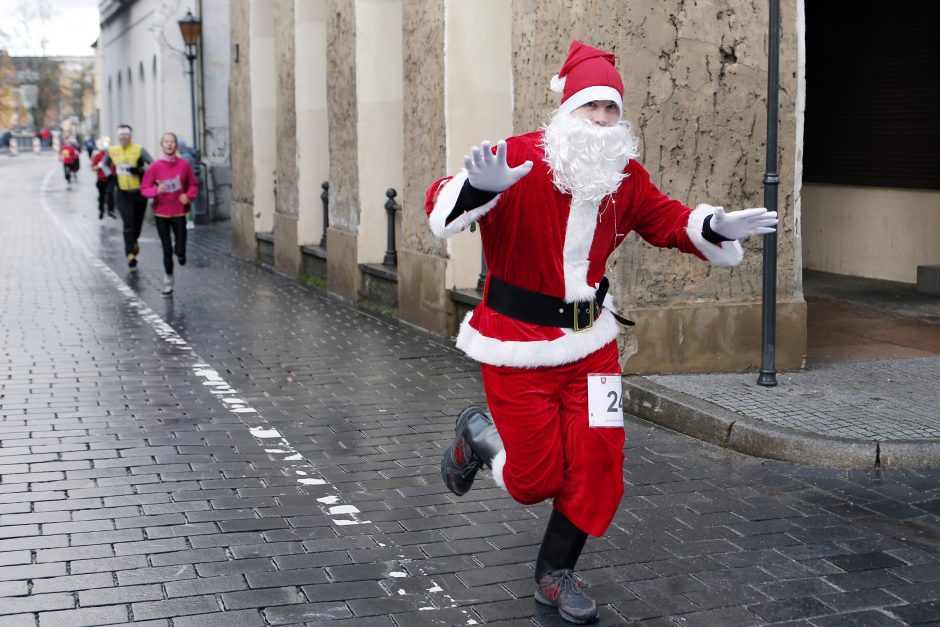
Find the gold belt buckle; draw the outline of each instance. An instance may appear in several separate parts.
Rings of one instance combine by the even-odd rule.
[[[596,302],[593,298],[589,303],[589,321],[587,325],[582,327],[579,324],[579,307],[577,302],[573,303],[574,307],[573,308],[573,329],[575,333],[578,333],[592,328],[596,313]]]

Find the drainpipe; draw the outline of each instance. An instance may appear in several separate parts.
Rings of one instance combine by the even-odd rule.
[[[780,13],[779,0],[769,0],[768,73],[767,114],[766,169],[764,180],[764,202],[768,211],[777,211],[779,178],[777,170],[777,131],[778,113]],[[762,330],[762,353],[761,364],[757,384],[768,387],[777,385],[777,373],[775,363],[776,315],[777,229],[773,232],[764,235],[762,271],[763,275]]]

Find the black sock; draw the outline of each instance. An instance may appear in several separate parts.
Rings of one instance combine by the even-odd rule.
[[[573,570],[586,542],[587,534],[579,529],[560,512],[553,509],[552,513],[547,526],[535,565],[535,581],[537,582],[548,572],[563,569],[569,569]]]

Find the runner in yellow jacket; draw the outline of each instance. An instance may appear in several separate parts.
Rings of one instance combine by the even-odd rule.
[[[136,269],[139,251],[138,239],[141,233],[148,200],[140,193],[141,180],[145,169],[153,160],[149,153],[141,146],[131,142],[132,130],[129,125],[123,124],[116,129],[119,143],[109,147],[103,164],[116,173],[117,179],[116,197],[118,209],[122,219],[125,249],[129,268]]]

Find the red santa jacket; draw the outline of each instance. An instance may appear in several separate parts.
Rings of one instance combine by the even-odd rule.
[[[482,206],[452,217],[460,190],[467,179],[466,171],[437,181],[427,190],[426,207],[432,231],[441,238],[453,235],[477,221],[481,228],[482,243],[489,277],[495,276],[507,283],[573,302],[592,299],[605,271],[607,258],[632,230],[654,246],[676,248],[720,265],[736,265],[744,257],[739,242],[728,241],[715,245],[702,238],[703,220],[715,211],[711,205],[699,205],[694,211],[661,193],[652,183],[646,170],[633,159],[625,166],[626,177],[615,192],[597,203],[574,202],[571,196],[555,189],[542,146],[543,135],[540,131],[507,139],[507,161],[512,168],[530,159],[534,165],[529,175]],[[478,361],[498,366],[529,367],[553,366],[568,363],[589,355],[616,338],[620,327],[610,312],[612,301],[609,294],[602,312],[591,328],[575,333],[573,329],[535,325],[502,315],[485,305],[490,283],[487,279],[482,303],[462,322],[456,346]]]

